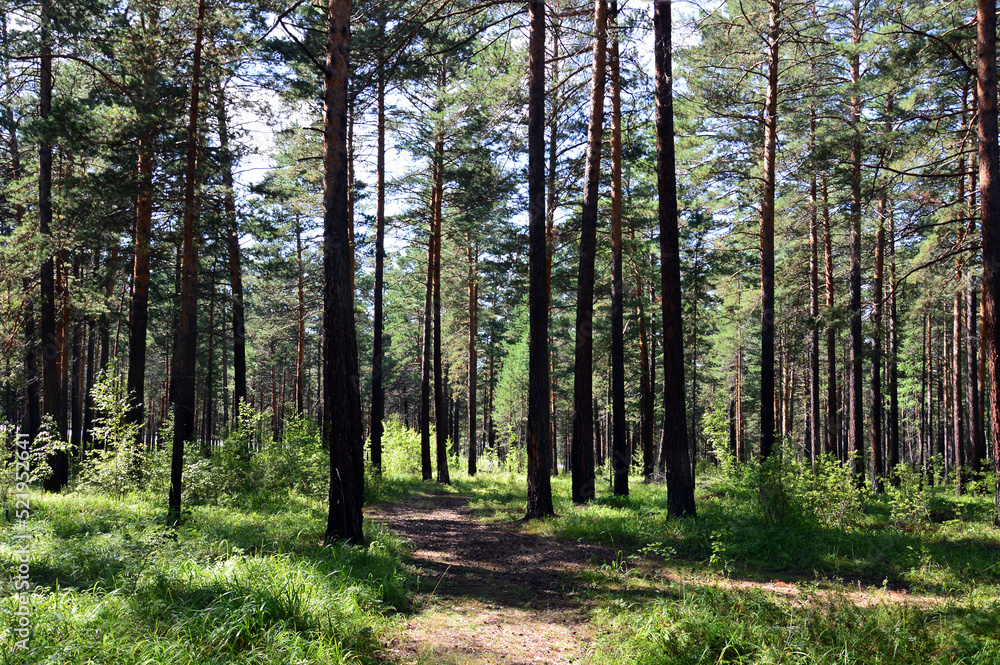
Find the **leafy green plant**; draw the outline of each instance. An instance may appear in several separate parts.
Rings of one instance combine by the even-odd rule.
[[[890,509],[890,519],[895,526],[913,526],[923,522],[929,522],[928,498],[923,485],[923,475],[908,464],[900,464],[893,471],[893,476],[899,481],[895,485],[891,485],[886,488],[886,495]]]
[[[129,399],[121,376],[112,365],[100,375],[92,390],[97,416],[93,432],[94,446],[89,459],[82,472],[83,483],[101,487],[119,497],[141,486],[146,459],[140,435],[142,424],[128,422]]]

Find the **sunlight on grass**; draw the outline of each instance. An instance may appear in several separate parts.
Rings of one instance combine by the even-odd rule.
[[[5,618],[0,626],[5,663],[90,663],[98,655],[101,663],[349,663],[369,661],[380,649],[380,636],[391,623],[390,615],[407,607],[402,542],[375,525],[365,525],[370,544],[365,548],[320,545],[326,516],[322,506],[308,498],[291,496],[289,501],[245,512],[232,508],[195,507],[188,522],[179,530],[164,528],[161,501],[134,494],[120,500],[89,491],[58,495],[31,494],[37,511],[28,525],[33,532],[30,549],[32,631],[29,650],[12,649],[16,596],[6,592],[0,603]],[[3,560],[12,561],[12,539],[5,538],[0,550]]]

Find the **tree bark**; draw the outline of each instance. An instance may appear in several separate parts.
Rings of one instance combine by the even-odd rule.
[[[63,439],[66,435],[64,423],[60,423],[61,406],[60,401],[61,378],[58,361],[59,349],[56,328],[55,299],[55,275],[51,229],[52,219],[51,187],[52,183],[52,146],[48,128],[44,127],[39,146],[39,173],[38,177],[39,217],[39,232],[43,246],[43,259],[40,278],[40,318],[42,377],[42,411],[51,418],[56,428],[56,439]],[[50,0],[41,0],[41,45],[39,90],[40,114],[43,124],[51,116],[52,93],[52,47],[50,29]],[[52,492],[59,491],[68,481],[68,459],[65,453],[59,452],[48,456],[48,462],[54,473],[43,482],[44,490]]]
[[[760,459],[767,459],[771,454],[775,438],[775,368],[775,328],[774,235],[778,80],[780,25],[780,0],[770,0],[768,24],[768,75],[763,118],[764,142],[763,158],[764,174],[764,186],[760,214],[761,293],[762,302],[760,404]]]
[[[529,45],[528,116],[529,290],[529,369],[527,439],[527,518],[538,518],[553,515],[549,457],[551,453],[549,411],[550,380],[548,366],[548,296],[546,286],[546,209],[545,184],[545,5],[543,0],[528,0],[530,31]]]
[[[477,471],[478,442],[477,437],[477,421],[478,343],[478,247],[474,250],[474,245],[471,234],[467,234],[467,258],[469,267],[468,282],[469,327],[468,336],[468,444],[469,448],[468,459],[468,474],[473,477]]]
[[[850,212],[850,270],[849,279],[850,301],[850,365],[848,447],[853,474],[860,483],[864,481],[864,445],[863,348],[861,300],[861,225],[862,209],[861,176],[862,146],[861,125],[862,102],[856,86],[860,83],[860,55],[856,50],[849,56],[850,78],[852,86],[850,102]],[[853,0],[852,21],[852,41],[856,48],[861,43],[860,0]]]
[[[437,237],[434,228],[436,222],[432,213],[428,237],[427,273],[425,283],[421,364],[421,391],[419,419],[421,442],[421,459],[422,479],[426,481],[432,478],[430,438],[430,412],[433,333],[432,328],[432,317],[434,262],[435,245]],[[435,191],[432,196],[437,196]]]
[[[618,32],[617,27],[618,9],[617,0],[610,0],[610,9],[612,37],[609,52],[609,82],[611,89],[611,185],[612,301],[611,324],[612,348],[611,354],[612,406],[613,491],[615,495],[624,496],[629,494],[628,479],[631,462],[631,455],[626,440],[625,384],[624,369],[624,331],[622,253],[622,147],[621,124],[621,94]]]
[[[898,335],[897,290],[899,286],[896,280],[895,225],[893,209],[891,199],[887,206],[887,212],[889,219],[889,274],[890,284],[889,307],[889,389],[888,458],[887,463],[891,481],[894,485],[898,483],[898,477],[892,474],[900,462],[900,442],[899,421],[900,417],[898,393]]]
[[[443,129],[439,129],[435,142],[434,174],[433,223],[435,236],[433,260],[433,342],[434,392],[437,483],[450,484],[447,444],[448,401],[445,396],[446,373],[442,360],[441,275],[441,261],[443,233],[443,194],[444,146]],[[445,69],[443,63],[441,68],[440,89],[443,93],[445,86]]]
[[[660,465],[665,472],[668,491],[668,510],[672,517],[694,516],[696,512],[694,497],[694,479],[690,464],[687,441],[684,382],[683,339],[678,220],[675,165],[671,60],[671,4],[669,0],[657,0],[654,4],[654,49],[655,53],[658,213],[660,235],[662,315],[663,319],[664,415],[661,439],[662,455]]]
[[[330,470],[329,514],[325,537],[326,544],[340,539],[357,544],[363,543],[362,515],[363,491],[363,444],[360,391],[352,282],[350,231],[351,223],[348,200],[347,109],[351,0],[329,0],[324,90],[324,314],[323,319],[324,341],[324,435],[329,445],[331,465]]]
[[[234,375],[233,413],[235,422],[239,421],[240,402],[248,400],[246,359],[244,294],[238,224],[235,207],[233,168],[233,158],[229,146],[228,120],[224,88],[220,85],[219,94],[218,120],[223,186],[223,203],[226,226],[226,243],[228,255],[230,286],[232,297],[233,377]]]
[[[824,174],[821,181],[824,245],[826,305],[827,318],[826,331],[827,373],[827,411],[825,445],[825,453],[835,456],[838,454],[838,399],[836,361],[836,337],[832,319],[835,303],[831,225],[829,213],[827,180]]]
[[[575,360],[574,365],[574,390],[572,496],[574,503],[586,503],[595,497],[593,410],[593,311],[598,203],[604,110],[607,7],[605,0],[595,0],[594,20],[593,67],[581,228],[580,259],[577,295]]]
[[[809,350],[810,381],[809,386],[809,432],[807,446],[814,467],[821,453],[820,400],[819,324],[818,242],[818,175],[813,167],[810,184],[810,226],[809,237],[810,257],[809,268],[810,282],[809,286],[810,306]],[[814,111],[810,120],[810,157],[815,156],[815,140],[816,122]]]
[[[304,268],[303,257],[302,230],[301,224],[297,222],[296,228],[297,280],[297,328],[295,378],[295,398],[297,414],[301,416],[305,408],[304,394],[305,388],[305,317],[306,313],[305,302]]]
[[[197,292],[198,250],[195,226],[198,209],[196,186],[199,145],[198,129],[203,26],[206,9],[206,0],[199,0],[193,57],[190,111],[187,134],[180,300],[177,333],[172,365],[171,391],[174,399],[174,424],[171,471],[171,484],[169,493],[167,523],[177,527],[181,521],[181,501],[184,446],[195,434],[195,421],[197,342]]]
[[[873,284],[873,304],[872,323],[873,329],[871,381],[871,421],[872,425],[871,488],[873,493],[881,493],[883,489],[882,478],[883,474],[882,461],[882,420],[883,406],[881,375],[882,355],[882,334],[884,262],[885,234],[885,217],[887,213],[887,203],[886,198],[883,194],[878,203],[875,251],[875,264]]]
[[[383,293],[384,289],[385,231],[385,88],[385,63],[381,59],[378,63],[376,99],[377,107],[377,169],[375,259],[373,322],[372,389],[371,400],[371,462],[378,473],[382,471],[382,447],[383,421],[385,417],[384,363],[385,355],[383,343],[384,331]],[[383,37],[385,26],[384,21],[380,26]]]
[[[126,419],[129,424],[140,425],[144,422],[145,378],[147,347],[148,314],[152,228],[153,164],[154,159],[151,131],[139,140],[137,160],[138,190],[136,197],[136,212],[134,236],[134,250],[129,335],[129,351],[126,387],[129,403]],[[142,441],[142,430],[137,430],[135,445],[140,445]]]

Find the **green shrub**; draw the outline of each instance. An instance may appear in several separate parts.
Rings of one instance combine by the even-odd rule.
[[[399,477],[417,475],[421,475],[421,445],[420,432],[406,427],[398,416],[393,415],[383,421],[382,452],[382,471],[384,475],[391,477]],[[435,435],[434,428],[431,427],[430,437],[433,442]]]
[[[923,485],[923,474],[910,465],[900,463],[893,471],[893,476],[898,480],[898,484],[886,487],[886,496],[888,500],[890,509],[890,519],[895,526],[912,526],[922,522],[929,522],[928,498]]]
[[[141,424],[128,422],[129,400],[122,377],[112,365],[100,375],[92,390],[92,395],[97,415],[93,431],[94,447],[82,471],[82,482],[93,485],[120,496],[140,488],[147,467],[144,447],[140,438]]]

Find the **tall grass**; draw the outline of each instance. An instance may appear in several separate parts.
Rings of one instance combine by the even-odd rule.
[[[33,534],[30,547],[31,584],[29,650],[15,649],[14,614],[18,602],[8,582],[0,604],[0,650],[3,663],[275,663],[343,663],[374,662],[379,652],[379,640],[396,610],[406,609],[405,578],[402,567],[403,547],[396,537],[367,524],[368,547],[321,546],[326,506],[296,494],[253,511],[196,506],[182,529],[166,529],[161,498],[132,494],[120,498],[82,491],[62,495],[31,494],[31,503],[37,509],[27,527]],[[6,578],[11,572],[13,541],[8,536],[0,548]]]

